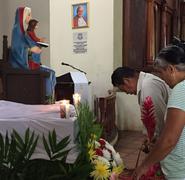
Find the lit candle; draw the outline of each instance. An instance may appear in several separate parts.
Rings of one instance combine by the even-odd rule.
[[[73,102],[75,107],[76,107],[80,104],[81,96],[80,94],[76,93],[74,94],[73,95]]]
[[[60,117],[63,118],[69,118],[69,106],[70,108],[69,100],[61,100],[60,103]]]

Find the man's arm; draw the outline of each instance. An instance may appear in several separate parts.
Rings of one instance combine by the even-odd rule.
[[[136,169],[135,174],[136,175],[138,180],[140,176],[146,172],[147,169],[152,165],[160,161],[166,157],[176,145],[178,141],[184,127],[185,123],[185,112],[182,110],[174,108],[169,108],[168,110],[166,122],[164,130],[161,135],[151,152],[139,167]]]

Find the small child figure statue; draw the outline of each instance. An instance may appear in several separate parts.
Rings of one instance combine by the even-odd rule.
[[[45,38],[40,38],[36,36],[35,31],[38,27],[38,21],[35,19],[31,19],[29,22],[27,30],[27,33],[30,38],[35,44],[37,46],[40,48],[42,47],[40,46],[39,46],[37,42],[44,42],[45,40]],[[28,57],[29,61],[28,59],[29,67],[31,69],[36,69],[40,68],[41,60],[40,55],[41,55],[40,53],[38,54],[31,52],[29,52],[29,59]]]

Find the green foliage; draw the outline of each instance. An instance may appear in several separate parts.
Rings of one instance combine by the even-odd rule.
[[[48,137],[49,144],[46,140],[45,136],[43,134],[43,143],[46,151],[51,161],[52,160],[59,160],[59,159],[64,161],[64,163],[66,159],[68,154],[71,149],[66,149],[66,148],[70,142],[70,136],[67,136],[57,143],[57,139],[55,130],[52,131],[54,132],[49,132]]]
[[[76,164],[78,163],[70,164],[62,164],[60,163],[59,165],[60,169],[59,173],[49,177],[49,180],[57,180],[61,179],[70,180],[86,180],[89,175],[89,174],[91,170],[91,166],[87,164],[83,163],[85,164]]]
[[[66,163],[66,159],[67,155],[70,150],[71,149],[67,149],[67,147],[70,141],[68,136],[64,138],[60,141],[57,144],[57,139],[55,130],[54,130],[48,134],[47,141],[44,135],[43,136],[43,143],[46,151],[50,160],[45,160],[41,159],[33,160],[29,161],[29,162],[25,168],[23,174],[23,178],[27,180],[59,180],[63,179],[68,180],[86,180],[89,175],[91,171],[91,165],[84,162],[80,159],[73,164],[68,164]]]
[[[92,111],[90,110],[88,105],[86,104],[81,104],[78,110],[79,113],[78,114],[77,119],[79,131],[77,137],[77,141],[79,145],[81,150],[84,151],[84,147],[86,150],[88,143],[92,137],[93,136],[95,136],[97,140],[98,139],[101,137],[102,132],[102,128],[100,124],[96,123],[94,115]]]
[[[37,144],[38,139],[38,135],[35,139],[35,136],[33,131],[30,137],[30,132],[28,128],[25,133],[25,137],[23,140],[20,136],[14,129],[12,133],[11,134],[11,139],[10,139],[7,131],[4,140],[1,133],[0,136],[0,180],[3,178],[3,180],[11,180],[21,179],[21,172],[23,168],[29,160],[34,151]],[[3,173],[3,177],[1,176]]]
[[[42,159],[33,159],[35,160],[30,160],[27,164],[23,170],[22,175],[23,179],[26,180],[48,180],[50,176],[52,176],[54,174],[58,174],[59,170],[60,171],[58,163],[58,161],[54,161]]]

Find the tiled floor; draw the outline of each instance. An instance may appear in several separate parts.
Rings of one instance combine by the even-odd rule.
[[[141,132],[133,131],[119,131],[119,137],[117,142],[115,146],[115,148],[120,154],[120,155],[122,158],[126,167],[130,169],[135,168],[136,163],[139,151],[140,148],[144,138],[143,134]],[[139,162],[141,162],[145,155],[142,151],[141,154]]]

